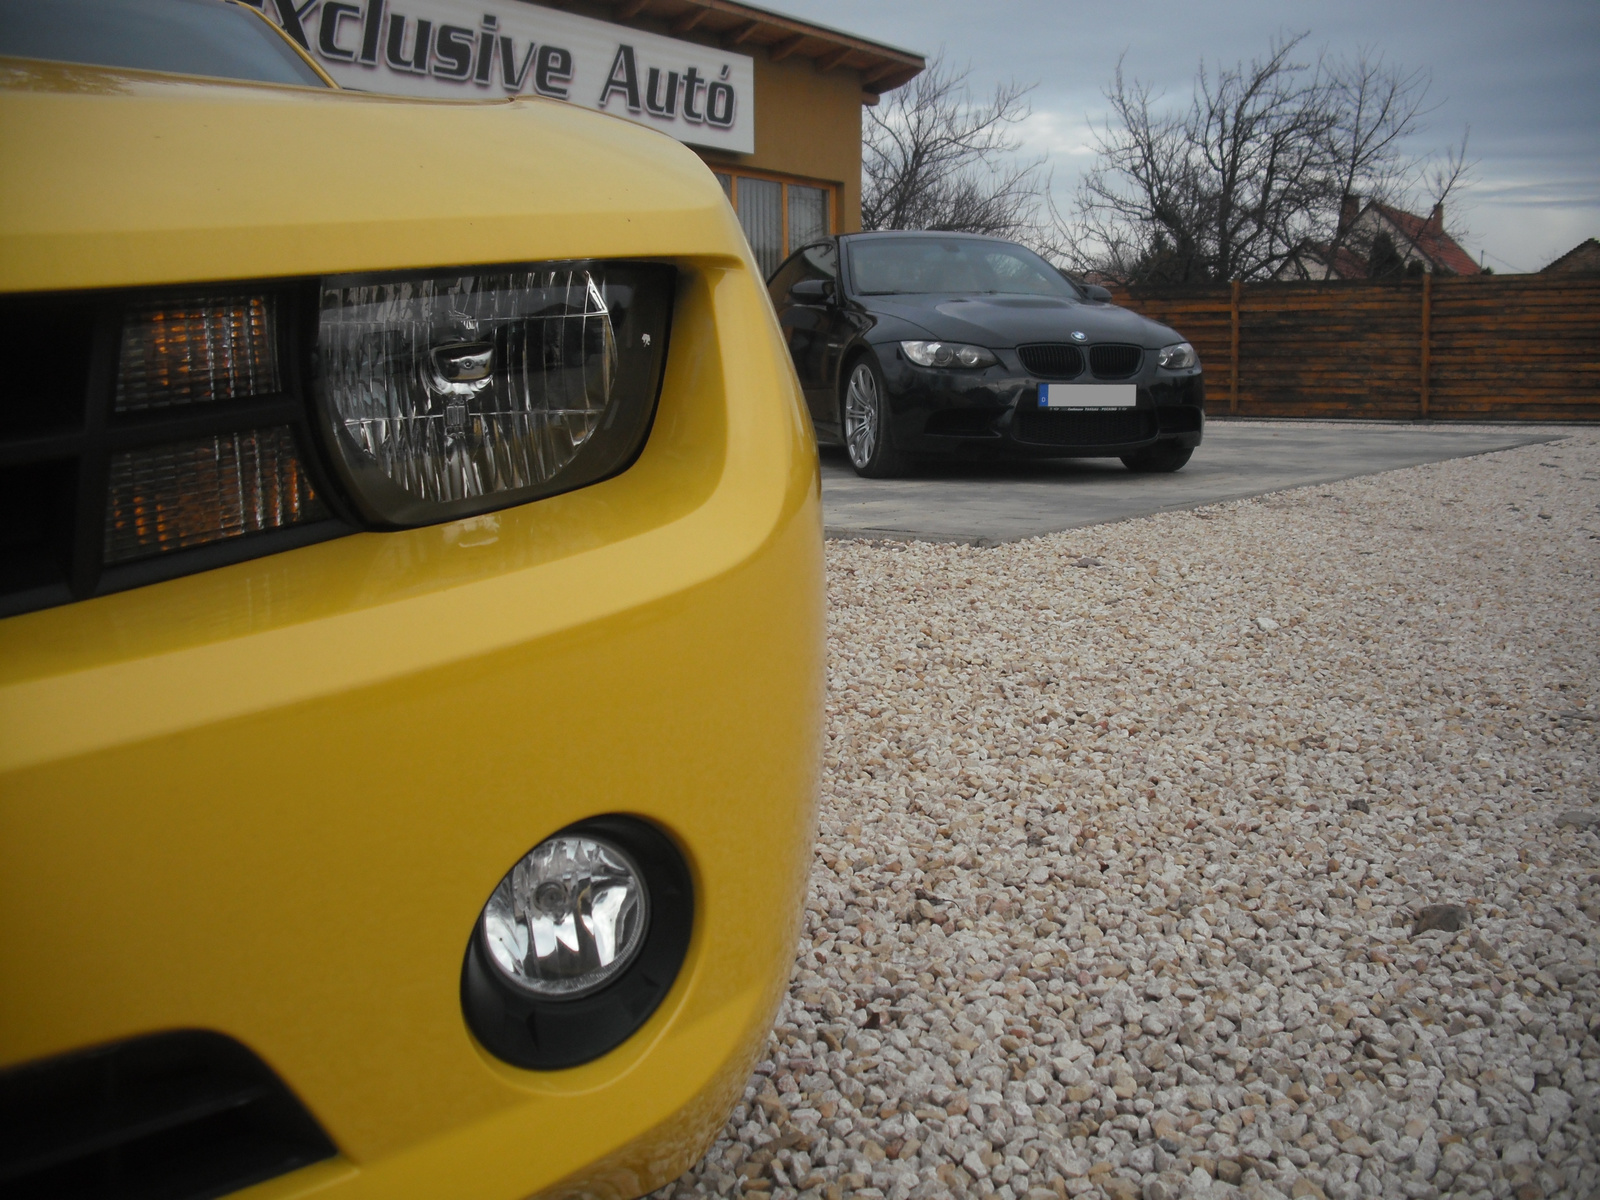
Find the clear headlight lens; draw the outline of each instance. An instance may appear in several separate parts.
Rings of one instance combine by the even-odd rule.
[[[675,278],[670,266],[590,261],[531,265],[475,274],[330,278],[323,282],[318,343],[318,396],[345,481],[368,518],[387,524],[416,524],[467,516],[595,482],[631,463],[649,428],[661,374]]]
[[[562,835],[546,840],[523,858],[497,887],[483,911],[482,928],[491,959],[508,980],[530,993],[545,999],[574,999],[597,990],[625,970],[642,946],[649,919],[649,899],[641,872],[626,853],[609,841],[589,836]]]
[[[1161,368],[1174,370],[1194,368],[1198,363],[1198,357],[1192,345],[1186,342],[1182,342],[1161,348],[1158,355],[1158,364]]]
[[[936,341],[902,341],[900,345],[903,353],[911,362],[923,367],[974,368],[992,365],[998,361],[992,352],[980,346]]]

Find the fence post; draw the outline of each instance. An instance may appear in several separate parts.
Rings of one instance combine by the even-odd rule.
[[[1239,395],[1240,351],[1240,311],[1242,280],[1234,279],[1231,285],[1230,399],[1229,404],[1230,415],[1236,415],[1238,411]]]
[[[1425,419],[1429,414],[1431,350],[1431,296],[1433,275],[1431,271],[1423,274],[1421,321],[1420,396],[1419,415]]]

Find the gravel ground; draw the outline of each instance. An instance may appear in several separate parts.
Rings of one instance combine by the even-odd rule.
[[[994,547],[830,542],[831,679],[818,855],[794,980],[768,1049],[725,1132],[693,1172],[657,1195],[1120,1197],[1594,1196],[1600,1188],[1600,691],[1600,434]]]

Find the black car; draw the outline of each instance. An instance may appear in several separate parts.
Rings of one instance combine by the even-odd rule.
[[[1202,372],[1195,350],[1172,329],[1111,304],[1106,289],[1076,284],[1031,250],[996,238],[937,232],[879,232],[838,236],[810,244],[787,258],[768,282],[820,441],[842,442],[857,473],[870,477],[891,477],[921,456],[1119,457],[1131,470],[1168,472],[1182,468],[1201,441],[1204,421]]]

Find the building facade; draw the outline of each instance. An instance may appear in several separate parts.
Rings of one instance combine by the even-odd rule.
[[[692,147],[718,176],[764,272],[770,273],[790,251],[821,235],[860,229],[861,107],[913,78],[926,66],[923,56],[729,0],[293,0],[247,0],[286,30],[345,88],[409,95],[484,99],[526,95],[577,104],[656,128]]]

